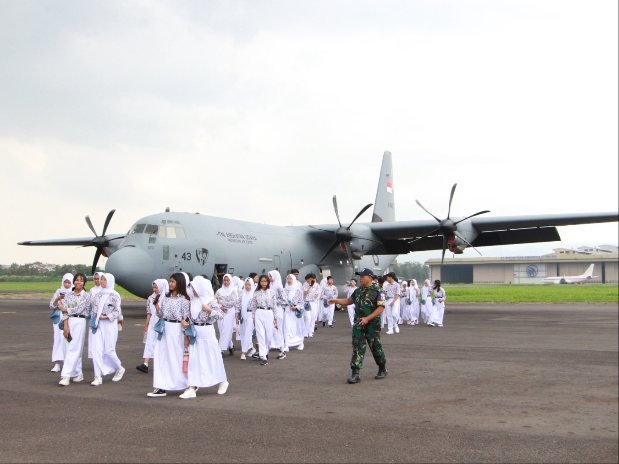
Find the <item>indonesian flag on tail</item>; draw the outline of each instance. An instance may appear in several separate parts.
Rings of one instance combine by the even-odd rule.
[[[387,180],[386,186],[387,190],[388,193],[393,194],[393,184],[391,180]]]

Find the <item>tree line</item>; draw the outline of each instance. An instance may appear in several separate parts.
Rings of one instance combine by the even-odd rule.
[[[61,279],[64,274],[69,273],[75,274],[82,273],[88,276],[91,274],[91,266],[82,264],[64,264],[58,265],[39,262],[32,262],[34,263],[20,264],[14,263],[8,266],[0,266],[0,280],[4,281],[41,280],[46,280]]]

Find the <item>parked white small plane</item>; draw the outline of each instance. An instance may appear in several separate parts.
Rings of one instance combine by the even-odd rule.
[[[565,284],[582,283],[593,279],[599,276],[593,276],[594,264],[591,264],[583,274],[576,276],[566,276],[548,277],[544,278],[544,281],[553,283],[558,284]]]

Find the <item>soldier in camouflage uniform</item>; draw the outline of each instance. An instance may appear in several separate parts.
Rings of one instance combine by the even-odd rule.
[[[355,304],[355,314],[352,335],[353,352],[351,363],[352,375],[347,381],[352,384],[360,382],[359,372],[362,367],[366,349],[366,342],[370,349],[375,361],[380,368],[374,379],[384,379],[387,374],[385,357],[380,338],[380,315],[384,310],[385,300],[384,295],[378,286],[373,283],[373,273],[370,269],[366,268],[356,274],[360,276],[361,285],[349,298],[329,300],[330,305],[334,303],[347,305]]]

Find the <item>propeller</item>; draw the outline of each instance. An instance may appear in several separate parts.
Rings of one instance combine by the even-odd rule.
[[[89,216],[85,216],[85,220],[88,226],[95,236],[90,244],[84,246],[96,246],[96,251],[91,271],[93,275],[101,255],[108,257],[104,249],[110,245],[110,241],[124,238],[124,236],[116,237],[110,239],[106,237],[107,229],[115,212],[115,208],[108,213],[108,214],[105,220],[102,234],[98,235]]]
[[[368,204],[363,207],[347,227],[343,226],[340,219],[336,195],[333,195],[333,204],[335,213],[339,226],[339,227],[335,232],[335,240],[320,260],[319,262],[324,262],[325,259],[339,246],[346,251],[350,263],[353,264],[353,259],[352,252],[350,248],[350,243],[355,237],[350,230],[352,226],[362,214],[370,208],[373,204]],[[327,232],[332,232],[322,229],[315,229]]]
[[[457,234],[457,225],[462,222],[473,217],[490,212],[489,210],[480,211],[461,219],[454,221],[450,218],[451,208],[453,199],[457,184],[457,183],[452,186],[450,195],[447,218],[442,220],[438,218],[424,207],[417,199],[416,202],[423,210],[434,218],[439,224],[437,228],[426,234],[410,242],[411,244],[430,236],[439,233],[442,235],[442,251],[441,266],[444,261],[445,252],[447,248],[449,236],[453,235],[461,240],[476,251],[481,255],[482,254],[466,240],[461,235]]]

